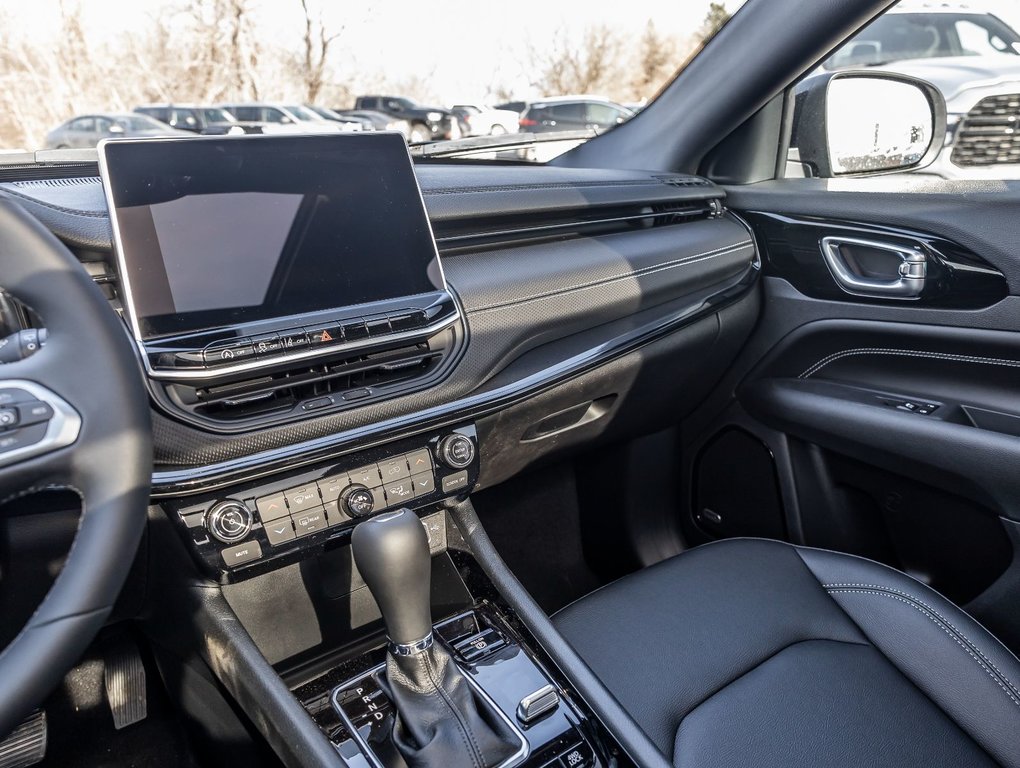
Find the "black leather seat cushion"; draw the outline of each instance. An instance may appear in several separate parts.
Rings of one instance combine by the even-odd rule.
[[[558,628],[675,766],[777,766],[1020,766],[1020,662],[980,625],[938,594],[900,572],[861,558],[762,540],[732,540],[703,546],[619,580],[564,609],[553,618]]]

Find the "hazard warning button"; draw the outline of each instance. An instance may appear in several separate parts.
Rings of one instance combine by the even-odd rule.
[[[337,344],[343,341],[342,327],[338,324],[328,324],[305,328],[311,347],[319,347],[325,345]]]

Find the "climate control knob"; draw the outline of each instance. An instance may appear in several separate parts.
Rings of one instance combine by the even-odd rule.
[[[375,498],[371,490],[360,484],[353,484],[344,490],[339,498],[341,509],[351,517],[356,518],[364,517],[372,513],[375,509]]]
[[[206,519],[206,526],[211,535],[221,542],[227,544],[238,542],[247,537],[251,531],[253,520],[252,514],[242,503],[232,500],[228,500],[217,503],[210,509]]]
[[[476,454],[475,446],[472,440],[464,435],[455,433],[443,438],[438,444],[438,456],[442,463],[451,468],[462,469],[470,465]]]

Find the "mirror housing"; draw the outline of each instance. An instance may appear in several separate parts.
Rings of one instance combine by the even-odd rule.
[[[873,175],[920,169],[933,163],[945,143],[947,112],[944,97],[934,85],[920,79],[890,72],[867,70],[849,70],[816,75],[802,82],[795,91],[797,117],[791,142],[799,151],[799,161],[812,169],[813,175],[826,178],[855,175]]]

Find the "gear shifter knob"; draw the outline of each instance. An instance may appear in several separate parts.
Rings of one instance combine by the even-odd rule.
[[[355,527],[352,538],[353,556],[358,569],[380,608],[391,644],[410,647],[431,637],[432,627],[430,596],[431,557],[427,536],[421,523],[411,510],[403,509],[363,521]]]

